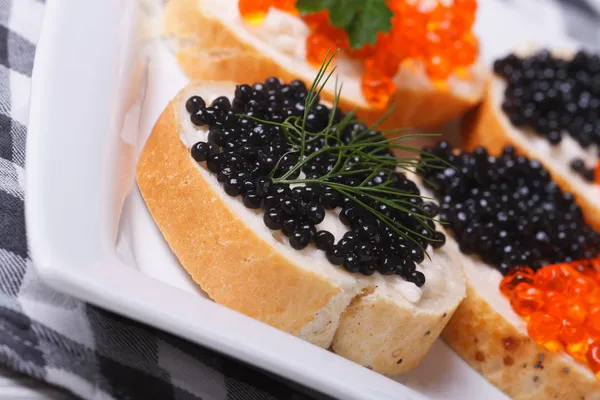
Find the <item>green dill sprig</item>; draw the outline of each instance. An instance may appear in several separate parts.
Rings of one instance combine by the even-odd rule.
[[[420,233],[381,213],[366,203],[377,202],[392,209],[411,214],[430,232],[429,220],[438,221],[422,212],[414,212],[410,210],[415,205],[409,201],[413,197],[430,198],[401,190],[393,186],[393,173],[398,172],[408,172],[418,175],[423,168],[447,168],[449,164],[429,153],[404,145],[400,142],[416,137],[437,136],[430,134],[409,133],[406,129],[381,132],[383,136],[369,134],[390,115],[392,108],[378,121],[355,132],[347,144],[343,142],[341,135],[345,128],[357,122],[355,109],[347,113],[339,122],[335,123],[335,115],[340,99],[343,85],[336,80],[333,102],[326,127],[319,132],[309,132],[306,128],[308,116],[328,81],[333,75],[336,68],[330,66],[337,52],[328,52],[306,96],[303,117],[289,116],[282,122],[267,121],[249,116],[245,116],[261,123],[279,126],[292,150],[280,158],[270,173],[270,177],[275,184],[316,184],[331,188],[351,200],[388,226],[401,237],[415,242],[422,247],[415,237],[425,237]],[[298,176],[304,166],[323,154],[336,161],[331,170],[319,177],[303,178]],[[290,168],[278,176],[280,164],[283,158],[292,153],[297,155],[298,161]],[[339,182],[339,177],[352,176],[360,178],[360,184],[352,186]],[[321,139],[324,144],[319,150],[307,152],[307,145]],[[394,150],[401,150],[421,157],[395,157],[389,153]],[[387,178],[384,182],[374,185],[367,184],[375,177],[382,172]]]

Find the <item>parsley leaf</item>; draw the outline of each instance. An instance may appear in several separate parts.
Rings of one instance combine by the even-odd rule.
[[[335,4],[340,0],[297,0],[296,7],[302,15],[319,11],[330,8],[335,6]]]
[[[393,15],[391,11],[387,6],[384,0],[297,0],[296,7],[302,15],[323,10],[328,10],[332,25],[344,29],[347,33],[351,49],[356,49],[362,47],[367,44],[373,44],[377,40],[377,31],[388,32],[391,28],[391,19]]]

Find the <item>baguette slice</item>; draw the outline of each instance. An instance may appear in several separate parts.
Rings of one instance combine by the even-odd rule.
[[[171,39],[178,61],[184,72],[194,80],[230,80],[238,82],[261,81],[270,76],[276,76],[286,81],[298,78],[310,82],[317,72],[315,67],[306,62],[305,51],[305,40],[309,33],[308,28],[300,18],[275,9],[271,10],[264,21],[259,26],[251,26],[243,21],[239,13],[236,0],[170,0],[166,6],[162,22],[163,35]],[[487,72],[481,63],[471,67],[471,78],[466,80],[453,75],[449,78],[446,87],[435,86],[426,76],[422,66],[406,63],[401,66],[395,79],[398,89],[389,104],[398,104],[394,111],[380,127],[385,128],[411,127],[423,129],[437,129],[449,121],[458,117],[479,102],[483,95]],[[363,97],[360,86],[362,66],[340,54],[337,58],[338,72],[344,85],[344,89],[340,104],[342,109],[357,109],[357,116],[371,124],[378,120],[387,109],[374,109]],[[331,80],[323,92],[323,97],[331,102],[336,84]]]
[[[501,108],[507,83],[501,78],[495,75],[489,82],[484,100],[466,128],[464,145],[469,151],[478,146],[486,147],[491,154],[499,154],[505,145],[512,145],[522,154],[530,158],[539,160],[549,172],[556,183],[565,191],[573,193],[585,216],[587,223],[596,230],[600,230],[600,184],[588,182],[571,170],[570,163],[573,158],[580,157],[591,162],[598,162],[598,149],[593,145],[587,150],[582,149],[578,143],[568,135],[564,135],[561,143],[554,147],[544,138],[529,130],[520,129],[514,126]],[[571,57],[571,53],[563,52],[553,52],[554,56]],[[522,55],[529,54],[531,49],[518,52]]]
[[[589,369],[566,354],[548,351],[529,337],[524,320],[513,311],[508,300],[500,293],[499,286],[502,276],[498,271],[482,262],[479,258],[464,256],[463,263],[467,284],[467,298],[459,307],[442,334],[443,339],[475,369],[500,389],[513,398],[519,400],[569,399],[578,400],[600,400],[600,382]],[[489,82],[483,103],[472,117],[465,129],[464,145],[469,151],[478,146],[486,147],[490,154],[499,154],[505,145],[513,145],[521,154],[541,162],[562,189],[573,193],[589,224],[596,230],[600,229],[600,186],[586,182],[570,170],[569,163],[580,146],[570,138],[565,136],[562,143],[554,148],[543,138],[534,133],[514,127],[501,108],[506,84],[502,78],[495,76]],[[530,50],[524,50],[520,54],[527,54]],[[561,52],[565,58],[571,55]]]
[[[340,355],[384,374],[394,375],[414,368],[438,336],[465,294],[465,284],[455,242],[448,243],[440,250],[431,251],[431,258],[417,267],[426,275],[427,282],[421,289],[397,276],[383,276],[378,273],[370,277],[346,272],[343,268],[330,264],[321,252],[311,245],[302,251],[293,250],[279,231],[271,231],[262,223],[262,215],[244,207],[239,199],[227,196],[213,174],[192,159],[188,147],[198,140],[206,140],[206,130],[192,126],[184,104],[191,95],[200,95],[208,102],[221,95],[233,97],[234,83],[204,82],[189,85],[170,103],[159,118],[141,154],[137,169],[137,181],[148,208],[165,238],[183,266],[207,294],[215,301],[324,348],[331,348]],[[330,212],[323,223],[339,237],[344,231],[343,226]]]
[[[471,366],[497,387],[515,400],[545,400],[549,399],[572,400],[600,400],[600,381],[589,369],[566,354],[549,351],[530,338],[527,332],[525,321],[513,311],[509,302],[500,292],[499,286],[502,276],[499,271],[484,263],[477,257],[462,256],[463,265],[467,283],[467,298],[463,301],[442,333],[442,339]]]

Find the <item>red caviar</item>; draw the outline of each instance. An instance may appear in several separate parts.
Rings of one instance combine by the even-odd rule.
[[[546,291],[544,294],[544,311],[547,313],[556,317],[560,317],[567,314],[568,306],[568,302],[566,297],[562,294],[558,292],[552,291]]]
[[[272,0],[239,0],[238,6],[240,13],[248,23],[258,23],[262,21],[273,4]]]
[[[532,284],[534,277],[534,272],[531,268],[527,267],[519,267],[513,269],[510,275],[506,275],[506,276],[502,281],[500,286],[500,290],[505,296],[509,296],[513,289],[520,283],[527,283]]]
[[[526,320],[529,336],[538,343],[553,351],[564,351],[577,360],[585,364],[600,378],[600,256],[593,259],[549,265],[534,271],[527,267],[514,268],[501,281],[500,290],[509,300],[514,311]]]
[[[334,42],[325,36],[318,33],[312,32],[307,38],[307,51],[306,56],[308,61],[313,64],[322,62],[327,55],[328,49],[336,47]]]
[[[587,363],[595,374],[600,377],[600,341],[596,341],[591,343],[586,354]]]
[[[564,319],[561,321],[561,325],[558,336],[561,342],[568,346],[577,344],[584,340],[586,336],[586,332],[585,327],[581,324],[577,322],[573,321],[569,319]]]
[[[537,311],[542,309],[544,305],[543,296],[543,292],[529,284],[525,283],[521,283],[512,291],[510,298],[511,305],[516,312],[523,317],[527,318]]]
[[[590,309],[588,316],[587,325],[588,330],[592,336],[600,337],[600,305],[593,305]]]
[[[440,87],[445,87],[447,78],[453,73],[463,78],[468,78],[468,69],[476,60],[479,50],[478,41],[472,31],[477,5],[477,0],[455,0],[451,2],[430,2],[402,0],[387,0],[387,4],[393,13],[391,30],[386,33],[379,33],[377,41],[371,45],[366,45],[359,49],[351,49],[346,32],[331,25],[328,14],[326,10],[302,16],[311,30],[306,43],[306,57],[311,64],[320,64],[328,50],[339,48],[345,51],[349,56],[362,62],[364,69],[361,85],[362,92],[368,102],[375,107],[384,107],[397,89],[393,79],[401,65],[408,61],[410,65],[422,64],[427,75]],[[252,23],[262,20],[271,6],[288,12],[297,13],[294,0],[239,0],[239,10],[244,19]]]
[[[528,323],[527,327],[530,337],[539,343],[544,344],[555,341],[557,340],[562,326],[560,319],[540,311],[532,314]]]

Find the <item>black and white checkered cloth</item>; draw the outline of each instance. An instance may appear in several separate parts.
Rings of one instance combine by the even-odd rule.
[[[305,399],[315,395],[304,394],[279,380],[208,350],[161,332],[98,309],[73,298],[53,291],[40,282],[29,260],[24,220],[24,192],[23,188],[26,128],[31,74],[36,42],[44,11],[43,0],[0,0],[0,363],[18,372],[63,388],[81,397],[89,399],[253,399]],[[568,0],[567,12],[579,20],[571,25],[574,37],[583,41],[590,40],[590,30],[598,35],[597,14],[586,8],[584,0]],[[61,326],[60,333],[52,327]],[[595,36],[592,45],[599,44]]]
[[[85,399],[257,399],[309,399],[308,395],[302,394],[284,383],[237,362],[167,334],[93,307],[73,298],[53,291],[40,281],[29,261],[24,220],[24,193],[23,189],[26,129],[30,82],[36,42],[44,11],[44,2],[39,0],[0,0],[0,362],[19,372],[64,388]],[[60,333],[51,327],[61,326]]]

